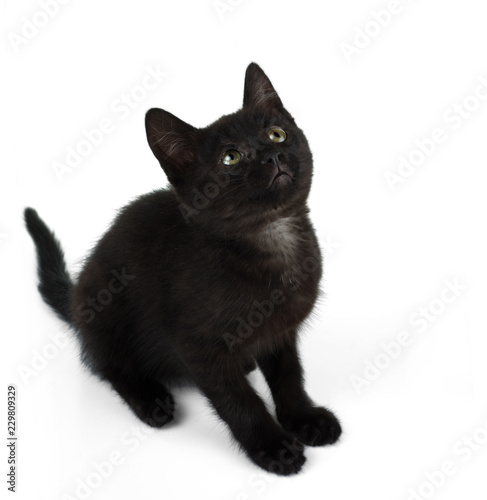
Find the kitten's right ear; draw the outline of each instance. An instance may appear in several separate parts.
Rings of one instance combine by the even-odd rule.
[[[169,112],[156,108],[152,108],[146,113],[145,122],[147,138],[150,147],[155,156],[159,161],[167,176],[172,185],[176,185],[183,179],[188,169],[195,158],[194,142],[197,129],[181,120]]]
[[[244,93],[244,100],[243,104],[244,108],[248,108],[252,107],[267,110],[277,109],[281,110],[283,109],[283,105],[278,95],[269,79],[261,68],[255,63],[251,63],[247,68],[245,76]]]

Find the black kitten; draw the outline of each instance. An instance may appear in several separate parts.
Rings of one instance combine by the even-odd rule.
[[[312,177],[312,157],[306,138],[280,100],[268,78],[257,64],[251,64],[246,71],[243,109],[198,130],[166,111],[151,108],[145,117],[148,142],[172,186],[143,196],[125,207],[91,253],[76,283],[71,282],[58,241],[32,208],[25,211],[26,225],[37,246],[40,292],[47,303],[79,332],[84,360],[99,377],[108,381],[142,421],[159,428],[173,419],[174,401],[167,387],[184,379],[195,383],[212,404],[249,457],[262,468],[283,475],[299,472],[305,461],[302,444],[316,446],[334,443],[342,432],[338,421],[329,410],[314,405],[303,388],[303,376],[296,345],[298,330],[313,308],[319,291],[321,256],[306,204]],[[275,402],[278,424],[244,377],[257,363],[267,380]]]

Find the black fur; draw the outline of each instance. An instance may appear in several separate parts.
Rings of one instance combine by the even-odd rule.
[[[73,285],[70,277],[66,269],[66,265],[63,252],[58,241],[54,235],[40,218],[35,210],[31,208],[26,208],[24,212],[24,218],[28,231],[35,243],[37,254],[39,284],[38,288],[45,302],[52,307],[59,317],[65,321],[71,322],[70,313],[69,295]]]
[[[341,434],[340,424],[331,412],[314,404],[305,392],[301,365],[297,350],[298,329],[310,314],[318,295],[321,275],[321,255],[306,205],[312,179],[312,157],[306,138],[280,100],[268,78],[256,64],[251,64],[246,73],[243,109],[223,117],[202,130],[194,128],[164,110],[152,109],[145,116],[148,143],[173,186],[143,196],[124,208],[90,255],[75,285],[71,284],[58,243],[32,208],[26,210],[27,226],[38,248],[40,289],[45,301],[80,333],[84,359],[95,373],[109,382],[140,419],[158,428],[173,419],[174,401],[167,387],[184,380],[195,383],[229,427],[241,447],[256,464],[271,472],[286,475],[298,472],[305,461],[302,444],[315,446],[334,443]],[[265,375],[275,402],[278,425],[244,376],[257,365]],[[221,162],[226,150],[237,150],[243,159],[233,166]],[[277,126],[288,134],[282,143],[271,142],[268,131]]]

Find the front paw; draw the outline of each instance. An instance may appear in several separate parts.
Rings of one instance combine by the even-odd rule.
[[[254,450],[248,452],[251,459],[260,467],[269,472],[285,476],[295,474],[300,471],[306,460],[303,452],[304,448],[302,444],[297,441],[293,436],[284,434],[281,439],[277,438],[272,440],[268,439]]]
[[[325,408],[321,407],[310,407],[304,409],[300,412],[292,415],[279,415],[279,420],[284,429],[293,434],[303,444],[311,446],[321,446],[335,443],[339,438],[342,432],[340,424],[334,414]]]

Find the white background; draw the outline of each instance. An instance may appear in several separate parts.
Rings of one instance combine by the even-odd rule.
[[[27,21],[45,22],[36,0],[4,0],[2,11],[2,112],[0,249],[2,328],[2,398],[5,402],[8,382],[18,385],[18,499],[91,498],[95,500],[144,498],[273,499],[310,498],[404,500],[412,498],[485,499],[487,451],[487,329],[486,152],[487,102],[472,97],[487,76],[485,6],[478,0],[398,0],[379,27],[372,14],[388,7],[386,0],[281,1],[223,0],[220,15],[211,0],[118,2],[66,1],[31,38],[18,43]],[[88,250],[106,229],[118,208],[137,196],[167,183],[145,140],[144,111],[157,105],[201,127],[241,106],[245,68],[252,60],[260,64],[308,137],[315,157],[315,175],[310,201],[312,217],[326,254],[324,298],[300,343],[309,392],[315,400],[336,410],[345,431],[338,446],[306,450],[308,462],[300,475],[283,479],[262,472],[240,454],[203,398],[194,392],[175,392],[179,405],[177,425],[150,433],[103,383],[91,376],[80,365],[76,343],[40,299],[36,289],[34,248],[22,224],[22,208],[33,205],[61,239],[71,271],[76,272]],[[113,130],[72,171],[57,178],[52,163],[64,163],[68,147],[75,147],[104,119],[112,120]],[[442,128],[444,140],[422,164],[415,142],[431,137],[434,128]],[[412,155],[419,165],[391,189],[384,172],[398,173],[399,157]],[[140,87],[150,65],[168,74],[144,96]],[[383,349],[405,331],[410,342],[393,360]],[[118,108],[121,95],[134,93],[139,100],[126,114]],[[121,463],[105,468],[107,478],[97,474],[95,466],[114,457]],[[465,288],[456,295],[442,293],[447,279]],[[260,374],[250,376],[265,398],[269,398]],[[444,479],[436,473],[447,461],[454,473]],[[427,308],[432,319],[419,326],[420,308]],[[6,472],[7,448],[2,445],[0,471]],[[462,440],[471,436],[475,451],[469,454]],[[5,405],[2,401],[2,435],[6,435]],[[343,43],[355,48],[347,61]],[[359,29],[376,35],[368,43]],[[79,487],[88,481],[93,487],[90,493]],[[52,338],[67,339],[57,348]],[[358,388],[358,376],[367,384]]]

